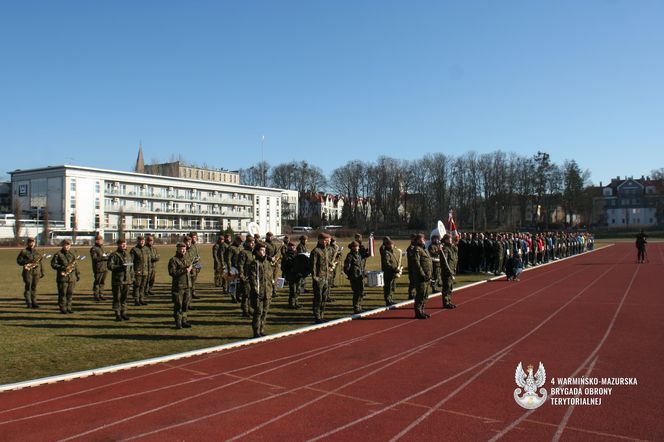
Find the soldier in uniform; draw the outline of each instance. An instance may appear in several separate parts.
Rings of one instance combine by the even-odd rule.
[[[26,248],[22,250],[17,257],[17,264],[22,266],[22,278],[24,282],[24,297],[27,308],[38,309],[39,307],[36,297],[36,292],[39,279],[44,278],[43,265],[43,255],[36,248],[36,243],[34,238],[31,237],[27,239]]]
[[[380,249],[381,261],[381,270],[383,271],[384,279],[384,284],[383,288],[384,294],[384,298],[386,306],[397,304],[393,299],[393,294],[395,290],[396,278],[400,271],[399,266],[399,260],[400,256],[397,256],[398,252],[394,248],[392,240],[388,237],[383,238],[383,244]]]
[[[359,245],[355,240],[348,245],[349,251],[344,261],[343,270],[350,282],[353,293],[353,312],[356,314],[363,312],[361,306],[364,293],[364,261],[359,252]]]
[[[265,327],[266,317],[269,310],[273,289],[273,279],[274,271],[271,261],[266,255],[266,247],[264,243],[259,243],[254,247],[255,259],[248,264],[248,280],[250,291],[251,304],[253,309],[252,328],[254,337],[260,337],[265,336]]]
[[[225,256],[227,272],[227,280],[229,283],[229,292],[231,296],[231,301],[234,303],[238,302],[239,298],[239,279],[238,281],[239,273],[237,260],[242,250],[242,237],[239,235],[235,237],[232,243],[228,248]],[[234,281],[234,289],[231,291],[230,281]]]
[[[454,265],[453,260],[454,260],[452,248],[453,246],[451,237],[448,233],[443,236],[443,244],[441,254],[441,272],[442,286],[443,308],[448,309],[453,309],[457,306],[451,302],[451,296],[453,288],[453,284],[455,279]]]
[[[228,251],[232,243],[231,234],[225,234],[220,249],[220,256],[223,262],[224,270],[221,276],[222,290],[222,294],[228,294],[229,286],[229,280],[228,276],[230,269],[227,265],[228,261]]]
[[[422,234],[417,234],[413,260],[413,269],[412,273],[416,289],[416,295],[414,305],[416,319],[426,319],[431,316],[424,311],[426,302],[428,298],[428,291],[432,277],[433,265],[431,257],[425,247],[425,236]]]
[[[295,243],[289,242],[281,260],[281,266],[282,274],[288,283],[289,289],[289,309],[300,309],[301,307],[298,303],[298,297],[299,293],[297,284],[300,278],[300,274],[297,272],[296,263],[297,252]]]
[[[58,305],[62,314],[69,313],[74,313],[72,309],[72,300],[76,283],[80,278],[80,272],[77,265],[77,257],[71,250],[71,242],[66,239],[61,242],[61,249],[53,257],[51,261],[51,266],[56,272],[56,283],[58,290]]]
[[[113,303],[112,307],[115,313],[115,321],[130,320],[126,313],[127,307],[127,300],[129,292],[129,288],[133,283],[133,263],[130,254],[126,251],[127,247],[125,240],[122,238],[117,240],[117,250],[108,256],[108,268],[112,274],[111,279],[112,285]]]
[[[191,298],[192,278],[193,267],[187,256],[187,246],[184,242],[176,245],[176,255],[169,260],[168,267],[169,274],[172,278],[171,290],[173,305],[173,313],[176,329],[187,328],[191,327],[187,319],[187,314]]]
[[[238,256],[237,261],[238,274],[239,278],[239,283],[238,287],[239,291],[238,296],[241,305],[242,317],[251,317],[249,301],[250,289],[248,278],[248,266],[254,259],[253,250],[255,246],[255,241],[253,236],[248,235],[245,241],[244,248]]]
[[[431,243],[427,249],[432,260],[433,267],[432,274],[431,285],[432,293],[436,291],[441,287],[442,281],[441,271],[442,251],[442,247],[440,241],[440,235],[435,234],[431,236]]]
[[[95,245],[90,248],[90,253],[92,264],[92,269],[94,278],[93,287],[93,296],[95,301],[104,300],[103,291],[108,270],[107,265],[108,254],[106,252],[103,247],[103,238],[101,235],[97,235],[95,239]]]
[[[318,242],[316,246],[311,252],[310,258],[313,284],[313,313],[315,322],[320,323],[325,322],[324,317],[325,308],[329,286],[329,278],[331,267],[330,256],[327,250],[330,239],[330,235],[325,233],[320,233],[318,237]]]
[[[213,265],[214,271],[214,283],[215,287],[222,287],[223,283],[222,280],[222,276],[224,272],[223,245],[225,244],[223,236],[219,235],[216,242],[212,248]]]
[[[340,266],[338,264],[341,259],[342,253],[343,248],[338,245],[335,238],[331,237],[329,246],[332,257],[333,269],[331,274],[330,283],[330,289],[337,287],[336,282],[339,269]]]
[[[305,255],[309,256],[309,251],[307,245],[308,237],[305,235],[301,235],[299,238],[299,242],[296,247],[296,253]],[[305,286],[305,277],[302,277],[298,282],[298,294],[306,293]]]
[[[158,251],[154,244],[154,238],[152,234],[146,235],[146,240],[145,247],[150,257],[147,283],[146,292],[146,296],[154,296],[153,289],[155,283],[156,275],[156,262],[160,261],[160,256]]]
[[[149,250],[145,246],[145,238],[142,236],[138,236],[136,245],[131,249],[130,254],[133,265],[134,276],[133,287],[133,292],[134,304],[137,306],[148,305],[145,297],[149,275],[149,272],[151,257]]]
[[[197,277],[202,267],[200,263],[200,259],[201,259],[197,245],[198,236],[196,232],[191,232],[189,235],[189,241],[185,241],[187,244],[187,249],[188,259],[192,265],[191,280],[192,278],[191,299],[201,299],[196,293],[196,283]]]
[[[416,241],[416,235],[412,233],[410,244],[406,251],[407,255],[408,271],[409,282],[408,293],[408,299],[410,300],[415,298],[415,292],[416,288],[415,277],[413,274],[415,268],[414,259],[415,261]]]
[[[270,262],[273,273],[272,276],[272,280],[276,282],[277,274],[277,270],[279,266],[278,262],[281,258],[281,254],[280,252],[281,246],[274,241],[274,234],[271,232],[267,232],[265,242],[262,244],[265,246],[266,256]],[[277,298],[276,288],[276,284],[272,283],[272,298]]]

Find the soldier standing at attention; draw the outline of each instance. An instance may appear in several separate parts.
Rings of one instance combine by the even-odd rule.
[[[98,302],[105,299],[102,292],[104,287],[108,269],[107,268],[107,263],[108,255],[103,247],[103,238],[101,235],[97,235],[95,239],[95,245],[91,247],[90,252],[92,263],[92,267],[94,279],[93,286],[93,294],[94,300]]]
[[[17,264],[23,267],[22,272],[22,278],[24,282],[24,297],[27,308],[38,309],[39,307],[36,298],[36,292],[39,279],[44,278],[43,265],[43,256],[36,248],[36,243],[34,238],[31,237],[27,239],[26,248],[21,251],[17,258]]]
[[[255,245],[255,241],[253,236],[248,235],[245,241],[244,248],[238,256],[237,261],[239,281],[239,294],[238,294],[241,306],[242,317],[251,317],[249,302],[250,288],[248,278],[248,266],[254,259],[253,250]]]
[[[217,239],[216,243],[212,246],[212,252],[214,271],[214,283],[215,287],[222,287],[222,276],[224,271],[223,250],[224,238],[220,235]]]
[[[227,266],[228,260],[228,250],[232,243],[231,236],[232,235],[226,234],[222,243],[220,246],[220,256],[222,260],[222,264],[224,268],[224,270],[221,276],[221,284],[223,294],[227,294],[229,287],[229,282],[228,273],[230,272],[230,268]]]
[[[266,247],[264,243],[258,243],[254,249],[255,259],[248,264],[248,279],[250,290],[251,305],[253,309],[253,317],[252,321],[253,337],[259,337],[266,336],[265,332],[265,327],[266,317],[269,310],[273,289],[273,279],[274,272],[271,260],[266,256]]]
[[[425,247],[425,236],[422,234],[418,234],[415,239],[416,241],[413,260],[413,274],[416,290],[415,303],[414,301],[415,317],[418,319],[426,319],[431,316],[424,312],[425,305],[428,298],[428,291],[432,276],[433,266],[431,257]]]
[[[433,266],[433,270],[431,283],[431,287],[432,291],[437,291],[441,287],[442,281],[441,267],[442,255],[442,247],[440,243],[440,236],[436,234],[431,237],[431,243],[428,248],[428,251],[432,259]]]
[[[231,296],[231,301],[234,303],[238,302],[239,298],[239,272],[237,263],[237,259],[242,250],[242,237],[239,235],[234,239],[232,244],[228,247],[225,258],[226,258],[227,278],[229,282],[229,292]],[[235,280],[234,291],[230,291],[230,280]]]
[[[453,265],[455,265],[452,248],[452,240],[450,234],[445,234],[443,237],[443,244],[441,254],[441,272],[442,286],[443,308],[448,309],[453,309],[457,306],[451,302],[451,296],[453,288],[453,284],[455,279],[455,274]]]
[[[393,294],[395,290],[395,286],[397,275],[399,271],[399,258],[396,254],[392,240],[388,237],[383,238],[383,244],[380,249],[381,261],[381,269],[384,275],[384,284],[383,288],[384,294],[384,298],[386,306],[397,304],[393,299]]]
[[[355,240],[348,245],[349,251],[344,261],[343,270],[350,282],[353,293],[353,312],[356,314],[363,312],[361,306],[364,293],[364,261],[360,255],[359,250],[359,245]]]
[[[325,306],[329,288],[328,284],[331,267],[330,256],[327,250],[330,239],[330,235],[322,232],[318,237],[318,242],[316,247],[311,251],[310,260],[312,272],[313,288],[313,313],[316,324],[325,322],[324,317]]]
[[[171,290],[173,305],[173,313],[176,329],[187,328],[191,327],[187,319],[187,314],[191,297],[192,279],[192,274],[193,268],[187,256],[187,246],[184,242],[176,245],[176,255],[169,260],[168,267],[169,274],[172,278],[172,283]]]
[[[188,258],[192,266],[191,278],[192,278],[191,298],[194,299],[201,299],[196,293],[196,283],[197,277],[201,269],[200,260],[200,256],[197,244],[198,237],[196,232],[191,232],[189,235],[190,240],[189,241],[187,250]]]
[[[131,250],[130,254],[133,265],[134,276],[133,287],[133,292],[134,304],[137,306],[148,305],[145,296],[149,274],[149,263],[151,259],[149,252],[145,246],[145,240],[143,236],[137,236],[137,243]]]
[[[160,261],[160,256],[157,249],[154,245],[154,238],[152,234],[146,235],[146,240],[145,247],[148,252],[149,258],[149,269],[147,285],[146,290],[146,297],[154,295],[153,290],[154,285],[156,277],[156,262]]]
[[[299,242],[296,247],[296,251],[298,255],[302,254],[306,254],[307,257],[310,257],[310,253],[307,246],[308,237],[305,235],[301,235],[299,238]],[[306,293],[305,286],[305,278],[307,277],[303,277],[298,280],[298,294]]]
[[[130,320],[126,314],[129,289],[133,282],[133,265],[130,254],[126,251],[127,247],[125,240],[122,238],[117,240],[117,250],[108,256],[108,267],[112,274],[111,279],[112,285],[113,303],[112,307],[115,313],[115,321]]]
[[[266,237],[266,241],[262,244],[265,246],[266,256],[270,262],[273,274],[272,275],[272,280],[276,281],[277,276],[278,262],[281,259],[280,246],[274,242],[274,234],[271,232],[267,232]],[[277,297],[276,286],[273,282],[272,287],[272,297],[275,298]]]
[[[410,244],[406,252],[407,256],[408,270],[409,283],[408,292],[408,299],[410,300],[415,298],[414,294],[416,289],[415,277],[413,273],[414,272],[415,264],[414,265],[416,246],[416,239],[417,235],[412,234]]]
[[[53,257],[51,261],[51,266],[56,272],[56,283],[58,290],[58,305],[62,314],[69,313],[74,313],[72,309],[72,300],[76,282],[80,280],[80,272],[77,265],[77,257],[71,251],[71,242],[66,239],[61,242],[61,249]]]

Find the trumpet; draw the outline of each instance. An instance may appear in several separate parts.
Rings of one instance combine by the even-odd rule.
[[[47,254],[46,256],[42,255],[36,260],[32,262],[28,263],[23,266],[24,270],[28,271],[32,270],[38,266],[41,261],[45,258],[48,259],[52,257],[52,254]]]

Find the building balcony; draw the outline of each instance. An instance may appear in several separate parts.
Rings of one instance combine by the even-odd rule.
[[[165,209],[157,208],[154,209],[145,207],[124,207],[116,205],[105,205],[103,210],[107,213],[118,213],[122,212],[127,215],[134,214],[167,215],[210,217],[239,218],[253,218],[253,212],[244,211],[214,210],[203,210],[177,209],[169,208]]]
[[[154,193],[150,194],[149,192],[123,192],[119,190],[106,189],[104,193],[104,197],[120,197],[134,199],[146,199],[164,201],[198,201],[207,203],[233,205],[246,206],[253,205],[253,198],[246,199],[236,198],[208,197],[187,196],[185,195],[174,193]]]

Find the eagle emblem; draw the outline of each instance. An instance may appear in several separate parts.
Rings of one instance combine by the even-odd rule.
[[[524,370],[520,361],[515,371],[515,381],[518,387],[514,391],[514,398],[517,403],[524,408],[529,409],[535,409],[542,405],[547,400],[547,390],[541,387],[546,383],[546,373],[543,365],[540,361],[537,372],[533,375],[533,366],[529,364],[527,368],[527,374]],[[539,395],[537,390],[539,387]]]

